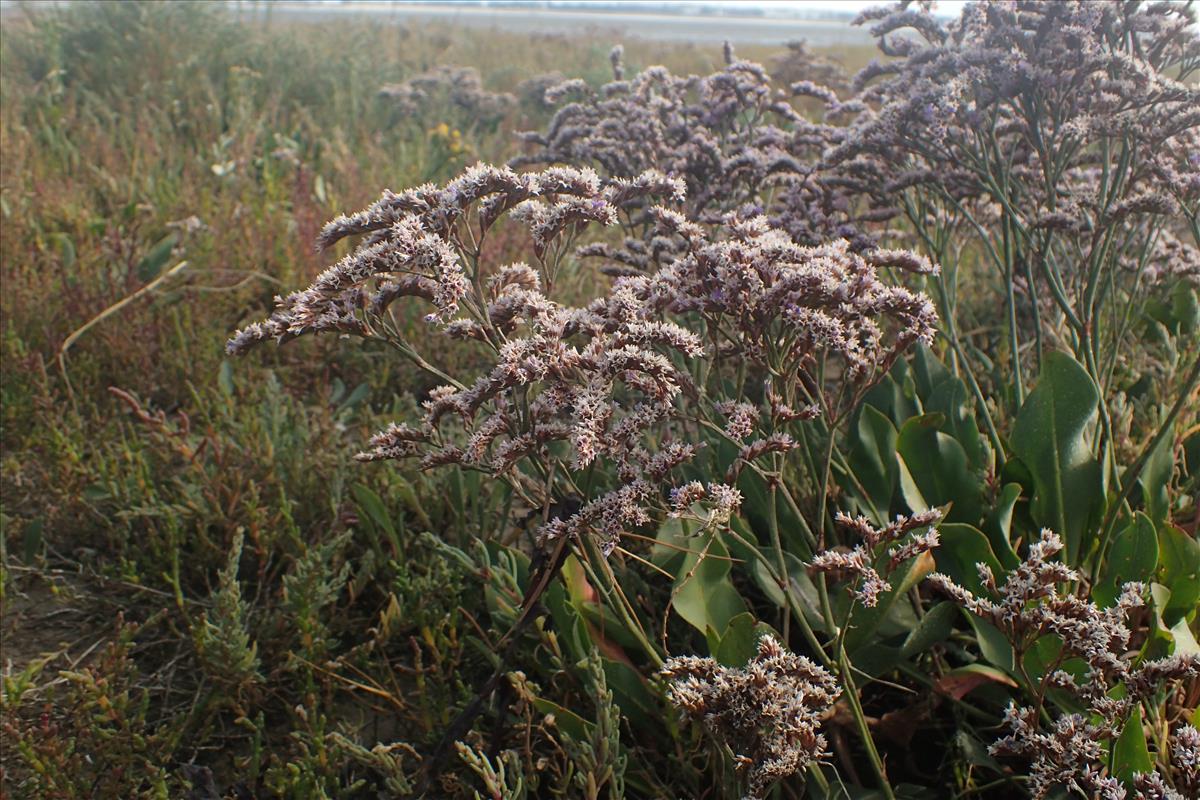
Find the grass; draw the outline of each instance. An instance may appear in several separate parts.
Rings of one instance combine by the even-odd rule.
[[[403,119],[376,91],[441,63],[477,67],[489,90],[510,91],[526,78],[553,70],[598,81],[607,74],[609,41],[352,23],[241,23],[204,4],[120,4],[35,9],[6,16],[0,53],[0,237],[2,342],[0,500],[4,653],[2,795],[51,798],[108,797],[370,797],[407,790],[417,756],[406,743],[428,747],[491,667],[486,649],[511,623],[522,562],[470,542],[492,498],[479,482],[355,466],[347,458],[368,433],[418,398],[429,382],[382,351],[325,338],[232,364],[223,356],[223,339],[245,319],[265,313],[275,292],[306,283],[325,263],[310,244],[326,218],[366,203],[382,189],[444,178],[475,158],[500,161],[516,152],[511,132],[543,123],[542,112],[523,107],[488,127],[449,107]],[[566,723],[592,712],[602,731],[612,709],[594,683],[563,679],[561,651],[543,631],[528,647],[529,680],[554,681],[560,728],[528,712],[527,763],[519,765],[469,750],[441,789],[461,797],[533,769],[566,786],[580,770],[604,768]],[[722,54],[702,48],[626,42],[626,61],[635,67],[661,61],[676,71],[710,70]],[[459,131],[460,149],[436,130]],[[632,784],[652,786],[653,766]]]

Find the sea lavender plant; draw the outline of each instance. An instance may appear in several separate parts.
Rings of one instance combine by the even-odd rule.
[[[934,525],[942,518],[939,511],[933,510],[915,514],[910,517],[901,516],[882,528],[875,527],[866,517],[852,517],[839,511],[835,520],[842,528],[857,533],[861,541],[852,549],[826,550],[815,555],[810,566],[816,571],[850,579],[849,589],[852,595],[866,607],[875,607],[881,594],[892,590],[892,586],[878,570],[876,564],[887,544],[896,543],[887,552],[887,559],[880,568],[891,573],[899,564],[928,552],[939,545],[939,536]],[[920,528],[926,528],[925,532],[908,538],[902,543],[898,542]]]
[[[493,126],[516,106],[517,98],[513,94],[485,90],[479,71],[475,68],[442,65],[401,82],[384,85],[379,90],[379,95],[393,102],[398,113],[404,116],[411,116],[437,108],[455,108],[475,125]]]
[[[980,580],[992,597],[977,595],[943,574],[935,573],[927,580],[966,610],[996,627],[1013,648],[1014,661],[1032,705],[1010,705],[1003,720],[1007,733],[990,747],[993,754],[1021,757],[1030,761],[1030,791],[1039,800],[1060,786],[1087,796],[1124,800],[1127,788],[1112,774],[1109,756],[1113,742],[1128,724],[1141,725],[1140,706],[1154,701],[1165,687],[1200,676],[1200,653],[1179,653],[1159,659],[1141,660],[1131,653],[1130,615],[1144,604],[1145,585],[1127,582],[1113,606],[1104,609],[1061,588],[1080,581],[1079,573],[1054,558],[1063,548],[1062,540],[1050,530],[1043,530],[1039,540],[1031,545],[1023,562],[1000,584],[987,564],[978,564]],[[1194,784],[1193,730],[1185,725],[1173,736],[1174,751],[1160,754],[1165,774],[1138,776],[1147,789],[1162,786],[1163,796],[1177,796],[1165,781],[1175,772],[1182,789]],[[1028,672],[1026,654],[1046,636],[1059,644],[1056,654],[1036,678]],[[1054,691],[1071,698],[1069,705],[1082,705],[1086,713],[1070,710],[1055,714]],[[1070,665],[1077,658],[1082,667]]]
[[[670,517],[699,521],[705,530],[720,532],[739,509],[743,496],[735,485],[745,470],[764,477],[799,511],[781,478],[801,470],[791,455],[819,416],[818,438],[831,443],[834,429],[911,344],[931,339],[938,320],[926,296],[882,282],[882,269],[931,273],[936,267],[915,254],[885,249],[856,254],[844,240],[813,247],[797,243],[763,216],[731,213],[704,225],[655,200],[685,201],[685,183],[654,170],[603,181],[590,169],[555,167],[525,174],[479,164],[442,187],[430,185],[384,195],[366,210],[330,221],[318,239],[324,248],[348,236],[363,235],[358,245],[305,289],[278,299],[274,314],[235,333],[227,348],[237,355],[264,341],[333,331],[385,342],[444,383],[425,398],[419,418],[391,425],[371,439],[360,460],[414,459],[422,470],[447,467],[482,472],[502,482],[528,514],[538,515],[536,567],[522,621],[569,551],[602,573],[615,553],[636,556],[638,532]],[[620,277],[584,306],[564,305],[556,290],[574,270],[573,246],[590,228],[614,224],[631,205],[643,207],[662,246],[658,268]],[[479,376],[449,374],[417,350],[391,312],[402,297],[429,304],[428,324],[486,354],[490,363]],[[496,266],[486,246],[497,227],[516,224],[526,229],[528,261]],[[633,604],[618,590],[611,601],[652,664],[662,664],[661,652],[641,631]],[[830,467],[826,461],[806,478],[823,505]],[[790,613],[801,621],[804,613],[788,587]],[[844,657],[838,666],[840,681],[853,686]],[[792,754],[778,763],[785,772],[800,763]],[[776,554],[783,558],[777,523],[772,527]],[[821,511],[806,525],[820,531]]]
[[[761,798],[779,780],[800,771],[826,757],[826,739],[820,732],[821,723],[841,692],[833,675],[808,659],[788,652],[773,636],[765,635],[758,642],[757,653],[743,668],[724,667],[711,658],[677,657],[668,660],[660,673],[669,683],[669,701],[689,719],[697,721],[734,751],[734,762],[746,781],[746,798]]]
[[[1157,247],[1174,246],[1195,260],[1200,179],[1197,138],[1200,133],[1200,91],[1191,79],[1200,65],[1194,9],[1182,3],[1056,2],[981,2],[967,5],[960,19],[947,24],[905,2],[864,12],[856,23],[869,26],[888,62],[875,61],[855,78],[857,117],[825,155],[827,173],[859,172],[864,159],[879,172],[863,189],[876,195],[878,203],[899,205],[932,256],[950,266],[968,236],[999,275],[1007,316],[1007,353],[1014,381],[1011,402],[1018,407],[1025,396],[1028,369],[1050,348],[1072,350],[1107,397],[1123,376],[1135,311],[1156,278],[1175,272],[1152,264]],[[957,288],[952,276],[937,283],[957,368],[980,373],[968,342],[956,331]],[[1103,437],[1110,438],[1108,414],[1102,409]]]
[[[876,238],[868,228],[897,214],[896,209],[865,207],[855,199],[865,196],[841,182],[827,180],[814,168],[821,151],[832,144],[835,128],[808,120],[791,105],[793,95],[834,96],[832,91],[811,80],[829,75],[827,65],[786,90],[778,88],[762,65],[736,58],[727,44],[725,68],[708,76],[676,76],[662,66],[651,66],[626,79],[620,48],[612,52],[614,81],[596,89],[575,78],[546,91],[547,102],[563,104],[544,132],[528,132],[520,135],[530,151],[510,162],[514,166],[557,163],[594,166],[603,178],[629,178],[646,169],[656,169],[684,181],[688,192],[682,213],[695,222],[712,223],[733,210],[747,216],[766,213],[774,226],[787,230],[796,243],[814,245],[845,237],[857,251],[875,246]],[[633,270],[644,269],[662,247],[654,240],[652,220],[635,214],[628,221],[624,248],[592,251]]]
[[[877,280],[873,258],[899,265],[894,254],[859,256],[840,243],[818,248],[799,247],[760,218],[728,218],[718,239],[670,208],[653,207],[660,236],[676,239],[682,256],[655,274],[622,278],[603,296],[582,309],[563,306],[550,299],[569,241],[583,225],[614,222],[619,208],[652,196],[682,197],[681,183],[652,171],[602,187],[593,171],[561,168],[525,174],[479,165],[440,189],[429,185],[384,197],[363,212],[331,221],[319,239],[325,247],[350,234],[368,234],[359,247],[321,275],[309,288],[281,299],[272,317],[238,331],[228,346],[236,354],[261,341],[329,331],[385,339],[447,382],[424,402],[425,414],[417,425],[394,425],[373,438],[363,460],[416,457],[424,469],[453,464],[511,479],[513,489],[536,509],[571,493],[588,500],[575,516],[546,522],[542,539],[589,534],[609,553],[622,530],[649,522],[647,507],[661,500],[658,486],[697,450],[676,424],[723,408],[695,380],[719,375],[732,358],[755,365],[775,379],[777,417],[799,401],[814,411],[789,412],[794,421],[822,412],[836,420],[911,343],[931,337],[936,319],[928,298]],[[468,386],[425,361],[402,336],[388,309],[401,296],[419,297],[434,306],[427,319],[453,338],[478,341],[495,353],[495,366]],[[483,241],[505,213],[528,226],[535,268],[520,262],[493,270],[482,259]],[[600,458],[608,459],[620,483],[605,493],[580,492],[573,476]],[[736,458],[741,463],[790,446],[781,438],[746,445]],[[716,482],[703,491],[727,515],[737,495]],[[814,364],[842,363],[839,379],[822,384]],[[686,371],[683,362],[708,359],[717,366]],[[699,314],[699,332],[680,326],[688,314]],[[556,441],[569,445],[568,458],[552,453]],[[912,257],[905,262],[924,270],[929,264]],[[648,431],[658,444],[647,450]],[[532,461],[530,473],[517,466]]]

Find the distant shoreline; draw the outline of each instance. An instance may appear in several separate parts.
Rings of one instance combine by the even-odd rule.
[[[791,40],[804,39],[812,46],[871,45],[874,41],[863,29],[852,27],[844,20],[812,19],[787,15],[738,16],[725,14],[668,14],[649,11],[625,12],[483,6],[471,4],[383,4],[358,0],[334,4],[285,1],[268,4],[231,5],[232,13],[243,16],[300,19],[345,18],[356,16],[369,16],[398,24],[413,22],[436,22],[480,28],[495,28],[525,33],[577,34],[600,29],[642,39],[677,42],[717,43],[727,40],[737,43],[779,45]]]

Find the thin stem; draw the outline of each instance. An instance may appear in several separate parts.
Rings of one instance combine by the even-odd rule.
[[[886,775],[886,770],[871,735],[852,675],[852,667],[843,647],[838,654],[838,661],[840,669],[840,677],[845,690],[844,692],[852,711],[859,734],[867,753],[873,771],[879,784],[880,789],[888,800],[895,800],[895,795]]]

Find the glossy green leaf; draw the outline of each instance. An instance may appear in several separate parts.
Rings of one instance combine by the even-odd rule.
[[[361,484],[354,484],[352,488],[352,493],[359,507],[377,527],[379,530],[394,536],[396,532],[392,519],[379,495],[367,487]]]
[[[49,237],[58,247],[64,272],[72,269],[76,262],[76,250],[72,239],[68,233],[54,233]]]
[[[865,404],[874,407],[887,416],[894,425],[898,427],[906,420],[921,413],[915,385],[906,362],[901,358],[893,366],[888,375],[869,391],[865,398]]]
[[[982,529],[991,544],[993,551],[1003,566],[1009,569],[1014,568],[1021,562],[1012,545],[1012,525],[1015,508],[1023,490],[1019,483],[1007,483],[1003,487],[992,511],[987,515]]]
[[[588,741],[592,734],[594,723],[584,720],[581,716],[554,702],[541,697],[535,697],[532,701],[535,708],[544,715],[553,715],[555,720],[555,726],[577,741]]]
[[[819,611],[819,594],[816,587],[808,573],[805,565],[797,556],[785,550],[783,555],[788,574],[791,588],[806,619],[814,630],[826,632],[826,627]],[[771,575],[772,571],[778,570],[778,551],[774,548],[762,548],[761,551],[771,566],[771,570],[755,555],[736,544],[731,542],[731,551],[735,556],[753,564],[751,571],[759,587],[767,598],[779,608],[788,608],[787,600],[782,589]]]
[[[953,631],[954,623],[958,617],[959,607],[953,603],[944,601],[934,605],[921,619],[920,623],[908,636],[901,648],[900,655],[907,659],[928,651],[932,646],[946,640]]]
[[[1154,524],[1146,514],[1138,512],[1132,521],[1117,533],[1108,552],[1105,564],[1099,581],[1092,591],[1092,597],[1100,605],[1105,607],[1113,605],[1125,583],[1134,581],[1146,582],[1152,579],[1158,564],[1159,554],[1158,536]]]
[[[1181,617],[1169,630],[1173,639],[1174,647],[1172,651],[1172,655],[1200,655],[1200,644],[1197,640],[1186,617]]]
[[[883,524],[890,508],[892,498],[899,478],[895,456],[898,433],[887,416],[872,406],[863,406],[852,435],[847,457],[854,475],[867,494],[866,500],[872,510],[877,512],[872,515],[876,524]]]
[[[728,551],[720,539],[714,536],[710,541],[693,542],[693,547],[701,552],[688,553],[676,575],[676,580],[672,596],[672,606],[683,619],[703,633],[712,628],[722,632],[734,617],[746,611],[744,602],[729,579],[730,564]]]
[[[1015,668],[1015,658],[1013,648],[1002,633],[991,623],[969,612],[964,611],[974,630],[981,653],[988,662],[1011,673]]]
[[[975,527],[960,523],[945,523],[938,527],[941,545],[933,550],[938,570],[950,576],[957,583],[977,595],[987,594],[987,590],[983,587],[977,565],[983,563],[990,568],[998,583],[1003,583],[1004,570],[985,535]]]
[[[1031,471],[1034,483],[1034,494],[1031,509],[1035,522],[1058,532],[1064,538],[1066,563],[1075,565],[1090,548],[1091,541],[1084,541],[1085,535],[1092,536],[1104,506],[1104,488],[1101,468],[1091,450],[1091,437],[1098,415],[1099,395],[1094,383],[1083,367],[1066,354],[1053,352],[1045,356],[1039,381],[1018,412],[1010,442],[1013,451]]]
[[[942,431],[953,438],[962,447],[973,470],[982,471],[989,465],[984,439],[973,414],[969,391],[965,383],[957,378],[949,377],[937,385],[924,404],[926,412],[943,414],[945,419],[941,427]]]
[[[896,458],[899,476],[899,488],[901,497],[908,508],[914,511],[923,511],[934,507],[925,500],[911,472],[902,458]]]
[[[725,666],[740,667],[745,665],[754,654],[759,636],[757,622],[751,613],[742,613],[732,618],[724,630],[717,638],[715,647],[710,643],[710,650],[717,661]]]
[[[566,645],[566,651],[573,660],[582,659],[595,648],[582,616],[573,604],[566,588],[561,581],[553,581],[547,588],[543,596],[543,602],[549,610],[554,621],[555,631],[558,641]]]
[[[893,611],[899,601],[918,583],[934,571],[934,559],[926,553],[899,566],[888,578],[893,590],[881,594],[875,607],[855,606],[849,621],[845,642],[846,650],[853,656],[856,650],[870,642],[876,632]]]
[[[1178,326],[1179,333],[1183,335],[1194,335],[1200,328],[1200,299],[1196,288],[1182,279],[1172,289],[1171,295],[1172,309],[1172,315]]]
[[[1174,466],[1174,444],[1172,436],[1165,436],[1162,440],[1151,452],[1138,479],[1145,509],[1154,525],[1160,525],[1167,521],[1170,501],[1168,493]]]
[[[661,726],[661,713],[644,677],[632,666],[621,661],[605,658],[602,661],[607,687],[613,692],[613,701],[619,708],[621,713],[636,730],[645,731]]]
[[[34,563],[42,551],[44,543],[44,526],[45,518],[40,515],[23,526],[21,555],[23,562],[28,565]]]
[[[1170,591],[1170,599],[1162,613],[1163,619],[1168,626],[1173,626],[1181,616],[1187,616],[1195,612],[1200,598],[1200,543],[1183,531],[1169,524],[1161,527],[1158,532],[1159,552],[1159,566],[1158,581]]]
[[[918,344],[913,348],[912,367],[912,375],[918,396],[924,399],[930,398],[940,385],[948,380],[952,379],[950,372],[926,344]],[[927,411],[931,410],[926,402],[925,407]]]
[[[1126,784],[1131,784],[1135,773],[1145,773],[1154,771],[1154,763],[1147,746],[1140,705],[1135,707],[1132,714],[1113,746],[1113,775]]]
[[[223,359],[219,367],[217,384],[220,391],[227,397],[232,397],[235,392],[235,386],[233,374],[233,365],[229,359]]]
[[[983,486],[972,470],[962,446],[950,436],[938,430],[945,418],[939,414],[927,414],[908,420],[901,428],[897,441],[897,449],[927,506],[942,506],[953,503],[947,518],[952,521],[978,522],[982,509]]]

